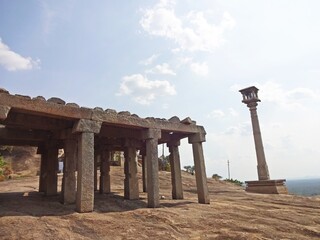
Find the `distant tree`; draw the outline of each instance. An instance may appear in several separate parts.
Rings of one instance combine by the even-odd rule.
[[[162,155],[162,156],[158,158],[159,166],[159,170],[162,171],[166,171],[170,172],[171,170],[169,155],[167,156]]]
[[[217,174],[213,174],[212,177],[212,178],[216,180],[219,180],[223,177]]]
[[[193,175],[194,175],[195,167],[196,166],[184,166],[184,168],[186,171],[187,172]]]

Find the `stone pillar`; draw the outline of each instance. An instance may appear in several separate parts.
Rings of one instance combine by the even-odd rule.
[[[76,169],[77,149],[77,140],[75,139],[66,139],[64,143],[65,145],[64,149],[65,153],[64,165],[63,170],[62,192],[62,200],[63,204],[70,204],[75,203],[76,199],[76,180],[75,173]]]
[[[95,152],[94,157],[94,191],[97,191],[98,189],[98,160],[99,156],[97,152]]]
[[[48,157],[47,148],[44,146],[46,145],[42,145],[38,147],[37,152],[39,154],[41,154],[41,163],[40,167],[39,182],[39,192],[46,192],[46,185],[47,167],[47,161]]]
[[[142,147],[139,154],[141,155],[142,159],[142,178],[143,192],[147,192],[147,170],[146,155],[146,151],[145,147]]]
[[[79,133],[78,138],[78,161],[77,168],[78,172],[77,179],[76,209],[79,212],[89,212],[93,211],[94,203],[94,134],[100,132],[101,126],[102,123],[94,121],[82,119],[75,123],[73,129],[73,133]]]
[[[147,170],[147,183],[148,207],[153,208],[159,207],[159,187],[158,164],[158,141],[161,137],[161,130],[159,129],[148,129],[143,132],[143,137],[146,141],[146,148]]]
[[[101,194],[106,193],[110,193],[111,191],[110,171],[110,167],[111,153],[110,149],[107,147],[102,147],[101,152],[100,158],[101,162],[100,169],[100,187],[99,189]]]
[[[125,176],[124,183],[124,198],[127,199],[139,199],[139,185],[137,173],[137,165],[136,156],[137,158],[136,149],[136,144],[134,140],[132,139],[126,139],[125,141],[125,145],[124,158],[125,156],[124,169]]]
[[[208,204],[210,203],[210,201],[207,184],[207,180],[205,168],[205,164],[203,152],[202,142],[205,142],[205,133],[201,132],[189,136],[188,141],[192,144],[194,160],[195,168],[196,182],[197,186],[198,200],[199,203]]]
[[[269,172],[265,157],[264,151],[261,134],[258,117],[257,112],[257,102],[253,102],[248,104],[248,106],[250,110],[252,124],[254,139],[256,152],[257,160],[258,179],[261,180],[270,180]]]
[[[58,168],[58,150],[59,150],[56,142],[54,141],[50,141],[47,145],[47,172],[45,185],[45,195],[48,196],[52,196],[57,194],[57,186],[58,180],[57,176]]]
[[[175,199],[183,199],[183,192],[181,175],[181,171],[180,158],[178,146],[180,145],[180,141],[171,141],[167,143],[168,148],[169,146],[170,157],[169,155],[171,170],[172,190],[172,198]]]

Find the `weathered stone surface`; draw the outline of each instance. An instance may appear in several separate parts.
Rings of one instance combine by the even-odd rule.
[[[180,119],[176,116],[171,117],[168,121],[169,121],[169,122],[180,123]]]
[[[117,114],[117,111],[113,109],[107,109],[104,111],[108,114]]]
[[[80,108],[80,106],[78,104],[74,103],[67,103],[66,106],[75,107],[76,108]]]
[[[125,157],[124,170],[125,174],[124,187],[124,195],[125,199],[139,199],[139,186],[137,172],[136,152],[136,148],[132,147],[126,147],[124,153]]]
[[[76,180],[75,173],[76,169],[77,149],[77,141],[74,139],[66,139],[65,142],[65,155],[63,171],[62,192],[62,199],[64,204],[70,204],[75,203],[76,199]]]
[[[99,111],[104,111],[103,108],[99,107],[95,107],[94,110]]]
[[[140,117],[136,114],[132,114],[131,116],[137,118],[138,118]]]
[[[33,98],[32,99],[32,100],[41,101],[46,101],[46,99],[42,96],[38,96]]]
[[[161,130],[159,129],[146,129],[148,130],[144,130],[142,134],[142,138],[145,139],[157,139],[157,140],[161,138]]]
[[[188,117],[184,119],[180,122],[187,125],[193,124],[193,122],[190,117]]]
[[[0,95],[1,93],[5,94],[9,94],[9,91],[5,90],[7,89],[1,88],[0,89]]]
[[[46,101],[48,102],[57,104],[64,105],[66,104],[65,101],[59,98],[55,97],[52,97]]]
[[[77,168],[78,172],[77,179],[77,184],[76,205],[76,210],[79,212],[89,212],[93,211],[94,201],[94,133],[88,132],[83,132],[79,134],[78,143],[78,163]]]
[[[93,121],[84,119],[81,119],[77,122],[74,124],[72,132],[74,133],[77,132],[86,132],[99,133],[101,128],[102,122]]]
[[[158,140],[155,138],[148,138],[146,141],[146,149],[147,171],[147,187],[148,203],[148,207],[153,208],[159,207],[159,191],[158,160]]]
[[[112,192],[111,191],[110,171],[110,164],[111,156],[111,152],[109,148],[103,148],[101,151],[101,157],[100,176],[100,186],[99,190],[101,194],[108,193]]]
[[[12,107],[5,106],[1,106],[0,104],[0,120],[5,119],[6,119],[8,115],[11,108]]]
[[[193,134],[188,137],[188,142],[191,143],[195,143],[204,142],[206,141],[205,134],[204,132],[201,132]]]
[[[172,142],[168,144],[170,155],[169,157],[170,161],[171,170],[172,196],[173,199],[183,199],[183,192],[182,185],[181,172],[180,157],[178,147],[180,145],[180,141],[176,141],[178,142]]]
[[[198,200],[199,203],[208,204],[210,203],[209,193],[207,185],[207,179],[205,169],[205,164],[203,152],[202,143],[200,142],[194,142],[193,144],[192,142],[193,154],[194,157],[195,171],[197,188]]]
[[[46,183],[45,192],[46,196],[50,196],[57,195],[57,183],[58,177],[57,179],[58,163],[58,148],[56,144],[56,142],[50,142],[47,147],[47,167],[46,174],[47,174],[45,179]]]
[[[122,111],[118,113],[119,115],[126,116],[131,116],[131,113],[128,111]]]
[[[285,185],[285,179],[280,179],[276,180],[269,180],[251,181],[247,181],[245,182],[247,186],[246,187],[246,191],[248,192],[266,194],[288,194],[288,191]]]
[[[15,94],[16,97],[21,98],[28,100],[31,100],[31,97],[29,96],[17,94]]]

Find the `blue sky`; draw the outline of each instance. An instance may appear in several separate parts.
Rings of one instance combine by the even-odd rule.
[[[15,94],[50,97],[56,97],[88,107],[112,108],[121,111],[126,110],[145,118],[149,116],[169,118],[175,115],[182,119],[188,116],[204,126],[207,132],[207,141],[204,145],[207,173],[209,177],[215,172],[227,178],[227,160],[230,161],[231,177],[243,180],[257,180],[256,162],[249,110],[241,101],[239,89],[254,85],[260,89],[259,94],[261,101],[258,110],[265,151],[271,178],[289,178],[320,177],[319,123],[320,111],[320,30],[319,1],[313,0],[255,0],[231,1],[213,0],[194,1],[188,0],[118,1],[47,1],[35,0],[25,1],[5,0],[0,2],[0,86]],[[191,147],[183,140],[180,153],[183,166],[193,165]]]

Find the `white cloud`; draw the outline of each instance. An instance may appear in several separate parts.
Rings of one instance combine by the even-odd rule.
[[[126,95],[131,96],[133,100],[140,104],[144,105],[148,105],[153,102],[156,97],[172,95],[176,95],[175,87],[167,81],[163,80],[150,80],[140,74],[135,74],[123,77],[122,82],[120,86],[119,93],[116,95],[122,96]]]
[[[227,109],[229,110],[229,114],[234,117],[238,116],[239,115],[237,111],[235,109],[231,108]]]
[[[160,65],[156,65],[154,68],[147,70],[146,69],[146,73],[160,74],[167,75],[176,75],[176,74],[170,67],[168,63],[164,63]]]
[[[192,71],[193,72],[198,75],[203,76],[207,76],[209,71],[207,63],[205,62],[200,63],[196,62],[192,62],[190,65],[190,67]]]
[[[39,66],[40,60],[33,60],[29,57],[24,57],[12,51],[7,45],[3,43],[1,37],[0,40],[0,63],[3,67],[9,71],[26,70],[28,70]]]
[[[213,119],[217,118],[221,118],[225,116],[225,114],[222,110],[218,109],[214,110],[207,115],[208,118],[213,118]]]
[[[151,8],[144,10],[140,23],[143,28],[148,34],[162,37],[173,40],[178,45],[180,50],[195,51],[208,51],[210,52],[219,47],[225,42],[224,33],[226,30],[231,29],[235,26],[235,21],[228,12],[224,12],[221,22],[218,24],[209,23],[203,12],[189,12],[186,17],[179,18],[174,11],[175,1],[161,1]],[[174,50],[178,52],[178,49]]]
[[[152,64],[159,56],[158,54],[153,54],[152,56],[146,59],[139,62],[141,64],[147,66]]]

